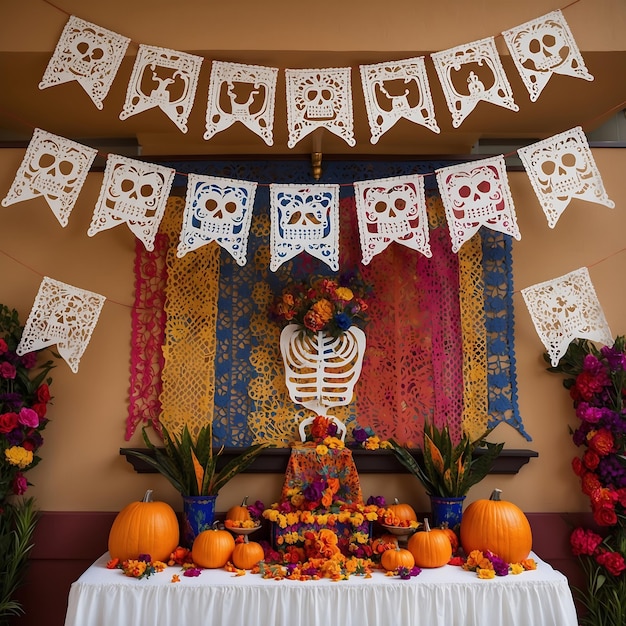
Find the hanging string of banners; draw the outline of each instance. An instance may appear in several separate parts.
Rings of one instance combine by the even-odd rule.
[[[270,269],[275,272],[283,263],[304,251],[317,257],[333,271],[339,271],[339,185],[305,184],[270,184]],[[446,214],[453,253],[458,251],[482,226],[521,239],[503,155],[437,169],[434,173]],[[365,265],[394,242],[431,257],[423,176],[416,175],[353,182],[361,246],[361,262]],[[171,168],[109,153],[88,236],[125,223],[148,251],[152,251],[176,172]],[[583,130],[579,126],[517,150],[551,229],[573,198],[613,208]],[[177,253],[179,257],[214,241],[244,266],[257,182],[190,174]],[[62,227],[66,225],[98,150],[36,127],[11,187],[1,203],[4,207],[43,196]],[[555,364],[575,336],[606,342],[611,335],[585,268],[575,273],[522,291],[539,335]],[[273,128],[278,68],[213,61],[207,100],[205,140],[239,122],[269,145],[273,145]],[[126,52],[131,39],[70,15],[39,85],[40,90],[76,80],[100,110]],[[140,43],[120,120],[158,106],[184,134],[193,104],[203,57]],[[351,68],[285,69],[289,149],[318,128],[327,129],[354,147]],[[373,145],[402,117],[439,134],[423,56],[359,67]],[[430,55],[445,96],[455,129],[459,127],[481,101],[518,111],[492,36]],[[593,81],[562,12],[557,10],[501,33],[533,103],[554,74]],[[26,326],[20,350],[69,341],[75,348],[62,353],[75,373],[105,298],[45,278]],[[77,306],[86,314],[65,323],[62,308]],[[537,51],[533,43],[550,37],[555,43],[551,50]],[[452,70],[467,73],[464,92],[452,78]],[[477,65],[489,69],[489,85],[473,71]],[[578,312],[554,323],[555,310]],[[98,55],[79,54],[84,47],[100,50]],[[560,303],[546,309],[546,300]],[[571,288],[578,280],[585,288]],[[76,319],[85,324],[78,332]],[[403,92],[394,91],[399,81]]]

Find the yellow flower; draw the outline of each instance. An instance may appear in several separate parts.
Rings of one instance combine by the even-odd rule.
[[[495,577],[495,570],[491,569],[479,569],[475,570],[477,571],[478,578],[485,579],[491,579]]]
[[[370,436],[364,443],[364,448],[368,450],[376,450],[380,448],[380,438],[377,436]]]
[[[323,456],[328,454],[329,450],[329,449],[325,444],[320,444],[316,446],[316,451],[319,456]]]
[[[510,573],[514,575],[520,574],[521,573],[525,571],[523,566],[519,563],[515,563],[510,565]]]
[[[380,448],[383,449],[392,449],[392,446],[390,442],[386,440],[380,442]]]
[[[353,291],[346,287],[338,287],[336,290],[336,296],[340,299],[348,302],[352,300],[354,297]]]
[[[335,449],[340,450],[344,448],[345,446],[344,442],[339,439],[340,438],[328,436],[323,440],[323,444],[331,449]]]
[[[33,462],[33,452],[26,449],[20,446],[13,446],[5,450],[5,457],[10,464],[19,467],[21,470],[27,467]]]
[[[321,318],[324,323],[328,322],[333,316],[333,307],[331,303],[326,299],[321,299],[312,306],[312,310]]]

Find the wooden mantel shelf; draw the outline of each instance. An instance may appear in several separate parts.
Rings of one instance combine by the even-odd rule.
[[[391,451],[385,450],[372,451],[360,449],[353,449],[352,453],[358,472],[375,474],[392,473],[407,473],[406,469],[396,458]],[[282,474],[286,470],[290,453],[290,448],[270,448],[261,453],[245,471],[249,473],[271,473]],[[517,474],[523,465],[527,464],[531,458],[538,457],[538,452],[526,449],[504,449],[497,458],[490,474]],[[141,460],[129,454],[129,450],[136,450],[150,455],[150,450],[146,448],[120,448],[120,452],[133,467],[137,473],[157,473],[153,468]],[[234,457],[240,454],[242,450],[234,448],[225,448],[218,460],[218,469]],[[421,453],[418,449],[411,452],[417,459]],[[475,453],[480,455],[480,450]]]

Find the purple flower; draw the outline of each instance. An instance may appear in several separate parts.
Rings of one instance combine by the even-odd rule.
[[[202,571],[198,568],[189,568],[184,571],[183,575],[187,577],[196,577],[200,576],[201,572]]]
[[[505,576],[508,574],[509,568],[508,564],[503,560],[496,555],[488,551],[486,555],[491,562],[494,568],[494,570],[497,576]]]
[[[326,481],[315,480],[310,483],[306,488],[303,493],[304,497],[308,500],[312,502],[316,502],[320,500],[324,491],[326,487]]]
[[[384,496],[370,496],[367,501],[367,505],[374,505],[380,508],[385,507],[386,507],[386,501]]]
[[[626,354],[617,350],[613,347],[603,346],[601,349],[602,356],[606,358],[610,368],[613,371],[622,371],[626,370]]]
[[[139,554],[137,559],[138,561],[142,561],[148,563],[150,563],[152,559],[151,560],[151,555],[147,554]]]
[[[353,433],[353,437],[356,442],[360,444],[367,440],[368,436],[369,436],[367,432],[364,428],[356,427],[358,428],[354,428]]]

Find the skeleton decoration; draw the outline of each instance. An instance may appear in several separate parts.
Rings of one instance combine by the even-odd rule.
[[[519,155],[546,216],[550,227],[554,228],[559,218],[573,197],[613,208],[615,204],[607,195],[599,172],[597,168],[586,137],[580,126],[518,150]]]
[[[16,351],[20,356],[56,344],[60,355],[65,359],[73,373],[77,373],[80,361],[89,342],[106,298],[95,293],[77,288],[44,276],[40,285],[38,293],[28,318],[19,344]]]
[[[270,270],[275,271],[285,262],[305,251],[324,262],[334,271],[339,271],[339,185],[313,185],[307,186],[270,184],[270,210],[271,226],[270,243],[271,253]]]
[[[148,251],[154,250],[154,240],[164,213],[166,204],[175,173],[175,169],[143,162],[117,155],[110,154],[107,159],[102,187],[88,232],[88,236],[93,236],[98,232],[112,228],[124,222],[128,224],[129,229],[141,240]]]
[[[140,45],[138,53],[128,86],[124,107],[119,117],[124,120],[133,115],[158,106],[178,127],[183,133],[187,132],[187,120],[192,107],[203,57],[193,55],[159,47]]]
[[[41,90],[51,86],[73,81],[77,81],[91,98],[98,109],[103,109],[103,100],[107,95],[130,42],[129,38],[120,35],[74,16],[70,16],[39,84]]]
[[[353,398],[354,388],[360,376],[366,344],[365,332],[354,325],[336,337],[321,331],[311,335],[299,324],[290,324],[282,330],[280,338],[280,348],[284,363],[286,385],[293,402],[300,404],[318,414],[326,415],[327,407],[349,405]]]
[[[528,91],[532,102],[536,101],[553,74],[565,75],[590,81],[595,79],[588,71],[568,25],[561,11],[557,10],[530,21],[515,28],[502,33],[513,60]]]
[[[62,227],[67,226],[69,217],[92,164],[97,154],[97,150],[36,128],[15,178],[7,195],[2,201],[2,207],[40,196],[44,197]]]
[[[221,247],[227,250],[240,266],[245,265],[248,239],[257,184],[256,182],[239,181],[230,179],[189,174],[186,201],[179,244],[177,250],[177,255],[180,259],[188,252],[196,249],[212,241],[216,241]]]
[[[286,69],[287,114],[289,134],[288,147],[292,148],[303,138],[318,128],[325,128],[341,138],[350,146],[356,145],[353,133],[353,118],[351,84],[351,67],[344,68],[310,69],[299,70]]]
[[[517,224],[513,201],[507,179],[504,157],[499,156],[440,169],[436,171],[437,180],[448,223],[453,251],[457,252],[463,243],[470,239],[482,226],[521,239]]]
[[[376,144],[382,135],[402,118],[423,126],[436,133],[441,133],[435,118],[431,92],[423,56],[400,61],[360,66],[361,79],[371,134],[371,143]]]
[[[354,183],[356,204],[362,254],[362,263],[367,266],[373,257],[387,248],[393,241],[420,252],[430,258],[432,254],[429,241],[429,230],[424,187],[424,180],[422,176],[405,176],[359,182]]]
[[[512,91],[499,57],[493,36],[484,39],[432,54],[432,59],[444,92],[448,107],[452,115],[452,123],[455,128],[459,127],[463,121],[474,109],[481,100],[515,111],[520,110],[514,101]]]
[[[268,146],[273,145],[273,134],[274,112],[278,69],[266,67],[214,61],[212,67],[208,98],[204,139],[208,140],[216,134],[228,128],[237,121],[241,122],[250,130],[262,138]]]
[[[523,289],[522,294],[537,332],[550,357],[552,366],[556,367],[573,339],[578,338],[587,339],[609,345],[613,345],[613,339],[606,319],[589,276],[588,268],[584,267],[563,276]]]

